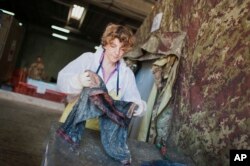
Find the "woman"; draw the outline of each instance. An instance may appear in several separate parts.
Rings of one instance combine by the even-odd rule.
[[[60,71],[58,75],[58,79],[57,84],[59,89],[63,92],[68,94],[75,95],[80,93],[83,87],[91,87],[90,79],[88,73],[84,70],[90,70],[97,73],[101,77],[105,83],[110,96],[116,100],[120,100],[137,103],[138,109],[134,111],[134,116],[143,116],[146,110],[146,106],[145,102],[141,98],[139,92],[137,88],[134,75],[130,68],[126,66],[122,56],[133,47],[134,41],[134,37],[132,31],[125,26],[113,24],[109,24],[106,28],[102,36],[101,41],[101,45],[95,53],[88,52],[83,54],[79,57],[71,62]],[[69,111],[65,111],[61,118],[61,122],[65,121]],[[94,126],[90,124],[90,128],[97,128]],[[88,124],[85,126],[88,127]]]
[[[138,90],[136,84],[134,75],[130,68],[126,66],[124,60],[122,59],[124,54],[131,49],[134,43],[134,39],[132,31],[123,26],[114,24],[109,24],[104,31],[101,41],[101,47],[99,47],[95,53],[85,53],[70,63],[59,72],[57,86],[63,92],[69,94],[80,94],[83,87],[91,87],[92,84],[89,73],[84,71],[90,70],[96,73],[101,77],[105,84],[110,96],[115,100],[120,100],[134,103],[139,107],[134,112],[133,116],[142,116],[146,110],[146,104],[141,98]],[[107,153],[114,158],[121,161],[122,165],[129,165],[131,162],[131,158],[130,153],[126,144],[127,131],[124,128],[118,129],[118,125],[110,125],[110,120],[106,121],[101,118],[101,127],[106,129],[106,131],[101,131],[102,142]],[[69,113],[69,109],[65,111],[60,121],[64,122]],[[88,122],[85,126],[93,129],[93,124],[88,125]],[[113,138],[114,132],[112,131],[117,131],[117,138]],[[106,125],[110,126],[108,128],[102,127]],[[63,132],[59,129],[59,133]]]

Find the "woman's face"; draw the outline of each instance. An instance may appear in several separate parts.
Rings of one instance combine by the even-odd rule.
[[[105,46],[104,45],[105,53],[105,58],[106,56],[108,61],[112,63],[116,63],[118,61],[122,58],[124,54],[124,50],[123,45],[119,40],[120,39],[115,38],[115,39],[110,42],[110,43]]]

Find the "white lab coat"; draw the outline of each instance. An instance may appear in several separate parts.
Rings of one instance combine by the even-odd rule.
[[[86,70],[91,70],[95,73],[100,63],[100,59],[104,49],[100,45],[95,53],[88,52],[83,54],[71,62],[67,65],[59,72],[57,82],[58,89],[63,92],[69,94],[79,94],[83,88],[79,84],[78,75]],[[126,64],[123,59],[121,59],[119,69],[119,94],[120,95],[116,96],[117,81],[117,72],[115,72],[106,84],[107,89],[109,93],[113,98],[117,100],[121,100],[135,103],[139,106],[137,111],[141,113],[137,116],[141,116],[145,114],[146,108],[146,104],[141,98],[138,90],[136,84],[134,75],[132,71]],[[103,80],[103,73],[101,68],[98,74]]]

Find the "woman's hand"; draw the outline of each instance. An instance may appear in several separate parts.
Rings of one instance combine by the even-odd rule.
[[[142,114],[143,110],[141,109],[136,109],[138,110],[134,110],[133,116],[140,116]]]
[[[141,101],[141,104],[138,104],[138,108],[134,110],[133,116],[137,116],[142,117],[146,112],[147,105],[146,104],[144,101]]]
[[[84,72],[78,75],[80,76],[78,77],[80,84],[81,82],[82,87],[91,87],[92,84],[91,79],[89,75],[89,72],[86,71]]]

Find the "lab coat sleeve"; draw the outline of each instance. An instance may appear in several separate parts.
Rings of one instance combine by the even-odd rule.
[[[146,102],[142,100],[136,84],[135,77],[133,73],[129,68],[126,73],[126,77],[127,77],[125,81],[125,90],[123,98],[124,101],[133,102],[137,104],[138,106],[137,110],[135,110],[135,112],[134,116],[143,116],[146,112]]]
[[[91,68],[91,64],[93,63],[93,54],[91,53],[85,53],[83,54],[68,64],[61,70],[59,71],[57,81],[57,86],[60,91],[69,94],[78,94],[81,92],[82,88],[82,87],[78,78],[79,78],[79,74],[85,71],[86,70]]]

